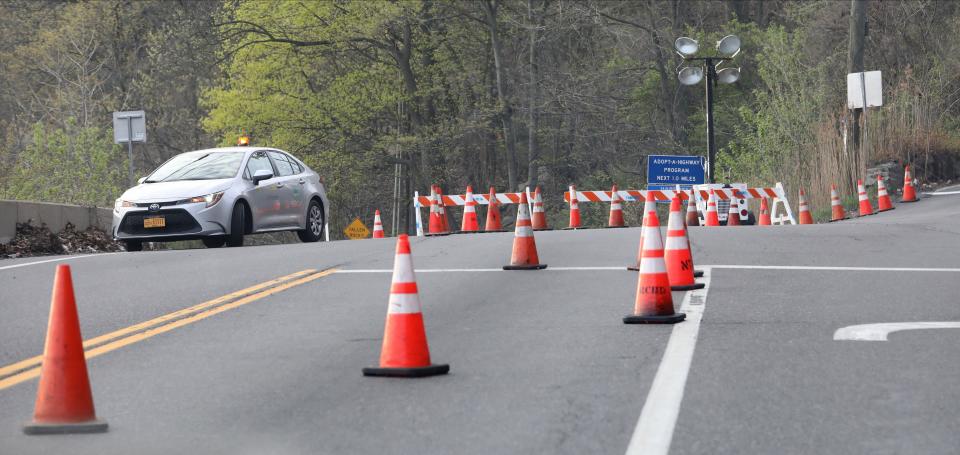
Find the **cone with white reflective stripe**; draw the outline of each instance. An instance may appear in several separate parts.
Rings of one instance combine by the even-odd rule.
[[[836,184],[831,184],[831,222],[847,219],[844,209],[836,188]]]
[[[545,214],[540,187],[536,186],[533,198],[533,209],[531,221],[533,229],[536,231],[549,230]]]
[[[664,248],[661,236],[658,218],[655,211],[648,213],[644,221],[643,248],[634,313],[623,318],[623,322],[627,324],[643,324],[676,323],[682,321],[686,314],[674,312],[670,281],[666,264],[664,260]],[[647,201],[652,200],[652,195],[648,192]]]
[[[500,204],[496,197],[496,193],[495,188],[491,186],[489,190],[487,212],[484,232],[507,232],[502,228],[502,223],[500,209]]]
[[[771,217],[768,204],[766,197],[761,197],[760,212],[758,221],[758,225],[765,226],[771,225]]]
[[[726,226],[741,226],[738,200],[735,194],[730,200]]]
[[[443,200],[443,192],[439,185],[437,189],[438,196],[440,213],[443,225],[444,231],[448,233],[452,233],[453,231],[451,227],[449,213],[446,209],[445,204]]]
[[[613,185],[611,192],[611,200],[609,218],[607,228],[621,228],[625,227],[623,215],[622,204],[616,185]]]
[[[710,189],[709,197],[707,204],[707,210],[705,218],[705,226],[720,226],[719,219],[717,212],[717,200],[716,195],[713,189]]]
[[[905,168],[903,193],[900,202],[915,202],[918,200],[916,192],[913,184],[913,180],[909,165],[906,165]]]
[[[364,376],[422,377],[449,373],[449,364],[435,365],[431,362],[411,255],[409,240],[407,234],[401,234],[398,238],[382,348],[379,366],[362,369]]]
[[[804,190],[801,188],[799,191],[798,203],[799,207],[799,215],[798,220],[799,224],[803,225],[810,224],[814,224],[807,200],[806,199]]]
[[[646,221],[651,213],[656,214],[656,203],[650,191],[647,191],[647,194],[644,205],[642,226],[646,226]],[[643,256],[645,228],[641,228],[641,233],[635,265],[629,266],[628,265],[627,270],[635,271],[639,271]]]
[[[526,192],[522,192],[521,195],[515,227],[515,235],[510,264],[503,266],[503,270],[534,270],[547,268],[547,264],[540,264],[536,247],[532,225],[528,210],[528,203]]]
[[[477,204],[473,196],[472,186],[468,185],[466,189],[464,212],[461,224],[461,229],[460,233],[473,233],[479,231],[479,225],[476,210]]]
[[[892,204],[891,198],[888,193],[884,182],[882,176],[878,175],[878,212],[881,212],[891,210],[895,208]]]
[[[683,291],[703,288],[705,284],[694,282],[694,265],[686,228],[681,209],[681,202],[679,197],[675,196],[671,203],[667,229],[665,251],[664,255],[671,289],[675,291]]]
[[[424,235],[431,236],[448,235],[449,231],[445,228],[444,221],[441,210],[441,197],[438,192],[438,188],[435,186],[431,186],[430,207],[429,227],[428,232]]]
[[[569,202],[570,213],[569,218],[569,225],[566,229],[577,229],[581,228],[581,221],[579,208],[577,194],[574,185],[570,185],[569,190],[570,197]]]
[[[385,237],[381,219],[380,211],[376,209],[375,213],[372,238],[383,238]]]
[[[859,207],[859,211],[858,216],[863,216],[874,215],[874,213],[866,191],[864,186],[862,180],[858,180],[858,189]]]
[[[699,216],[698,211],[696,205],[696,201],[693,189],[690,192],[690,196],[688,200],[686,218],[686,226],[699,226]]]

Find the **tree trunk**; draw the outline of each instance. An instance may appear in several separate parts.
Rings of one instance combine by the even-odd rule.
[[[538,129],[538,111],[539,79],[537,58],[538,54],[538,30],[543,24],[544,14],[537,14],[533,7],[534,0],[527,0],[527,6],[529,33],[529,87],[528,91],[529,97],[528,124],[528,173],[526,186],[533,188],[538,184],[539,150],[537,133]],[[542,0],[544,8],[548,0]]]
[[[849,41],[847,65],[847,73],[864,72],[864,49],[866,30],[866,0],[851,0],[851,11],[849,25]],[[865,154],[862,147],[860,121],[862,109],[854,109],[851,123],[853,144],[853,163],[844,163],[849,175],[848,182],[852,187],[858,176],[865,174]]]
[[[654,46],[656,69],[660,80],[661,102],[664,112],[667,116],[668,126],[670,130],[670,138],[672,142],[671,146],[675,146],[680,140],[680,131],[674,110],[673,97],[673,92],[669,82],[673,77],[672,73],[668,75],[666,58],[662,50],[661,41],[656,22],[656,5],[648,3],[649,11],[648,18],[649,30]]]
[[[510,191],[518,190],[516,150],[516,140],[513,130],[513,109],[506,92],[503,72],[502,47],[498,33],[497,16],[498,0],[486,0],[482,3],[490,36],[495,68],[495,76],[497,93],[500,110],[499,115],[506,147],[508,179]]]

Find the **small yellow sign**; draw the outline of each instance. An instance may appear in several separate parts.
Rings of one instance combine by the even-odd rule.
[[[359,218],[355,218],[355,220],[347,226],[344,230],[345,235],[352,240],[363,239],[367,238],[369,236],[370,232],[364,224]]]

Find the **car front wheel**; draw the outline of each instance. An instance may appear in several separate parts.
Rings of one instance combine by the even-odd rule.
[[[221,236],[214,237],[205,237],[201,240],[205,247],[210,248],[217,248],[221,247],[225,244],[227,239]]]
[[[232,213],[230,234],[227,237],[226,242],[229,247],[238,247],[243,246],[244,238],[244,232],[246,224],[246,210],[243,202],[238,202],[233,209]]]
[[[320,240],[322,236],[325,223],[323,211],[319,203],[315,200],[311,200],[307,210],[306,225],[305,229],[297,231],[298,236],[302,242],[315,242]]]

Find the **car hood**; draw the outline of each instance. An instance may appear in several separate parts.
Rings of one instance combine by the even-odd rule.
[[[121,199],[131,201],[147,201],[156,202],[182,199],[210,194],[224,190],[230,186],[231,179],[218,179],[216,180],[194,180],[148,183],[141,184],[129,189],[121,195]]]

